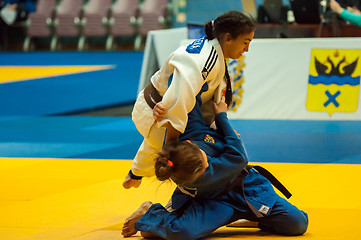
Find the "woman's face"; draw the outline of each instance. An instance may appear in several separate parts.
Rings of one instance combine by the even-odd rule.
[[[221,43],[222,50],[225,58],[238,59],[242,56],[244,52],[248,52],[250,42],[253,40],[254,35],[254,31],[250,32],[252,33],[242,34],[240,35],[236,38],[232,38],[230,34],[228,33],[225,34],[222,42]]]
[[[201,153],[202,168],[197,171],[193,181],[199,177],[205,172],[209,165],[208,162],[208,158],[206,154],[203,150],[199,149],[199,150]],[[194,145],[198,147],[197,145],[193,143],[189,140],[186,140],[186,142],[187,142]]]

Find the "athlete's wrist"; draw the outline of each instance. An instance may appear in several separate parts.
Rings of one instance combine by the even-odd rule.
[[[134,174],[133,173],[131,169],[129,172],[129,174],[130,178],[136,180],[140,180],[144,177],[142,176],[138,176]]]

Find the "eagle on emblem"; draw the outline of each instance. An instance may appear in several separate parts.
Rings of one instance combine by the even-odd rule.
[[[327,57],[327,62],[330,63],[331,67],[330,71],[328,72],[327,73],[328,67],[326,64],[322,64],[320,61],[319,62],[315,56],[315,64],[316,70],[319,75],[329,76],[334,75],[341,76],[348,76],[352,74],[357,66],[358,58],[355,61],[348,65],[342,67],[342,73],[340,70],[340,65],[346,61],[346,60],[345,56],[335,67],[335,64],[331,61],[330,57]]]

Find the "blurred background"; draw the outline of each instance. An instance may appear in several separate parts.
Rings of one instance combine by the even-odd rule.
[[[1,15],[0,20],[1,28],[0,50],[5,51],[81,51],[85,50],[100,51],[143,50],[147,33],[152,30],[184,27],[191,23],[196,24],[202,24],[229,10],[237,10],[247,12],[257,19],[260,24],[256,33],[256,38],[283,38],[306,37],[345,37],[360,36],[360,29],[345,21],[334,13],[319,0],[230,0],[224,1],[218,0],[79,0],[0,0]],[[360,8],[360,0],[338,0],[342,7],[350,6]],[[323,29],[319,29],[318,23],[325,25]]]

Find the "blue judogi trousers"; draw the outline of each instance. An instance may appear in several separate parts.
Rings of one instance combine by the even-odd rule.
[[[166,239],[173,240],[188,240],[197,239],[208,235],[218,228],[239,219],[246,219],[259,222],[259,227],[263,230],[271,232],[276,234],[292,236],[297,235],[301,235],[306,232],[308,225],[308,215],[294,206],[282,197],[278,197],[270,213],[262,218],[256,218],[246,205],[242,206],[243,204],[239,202],[234,202],[233,198],[219,200],[217,199],[192,199],[183,211],[169,212],[160,204],[154,204],[142,218],[135,223],[135,228],[140,231],[145,231]]]

